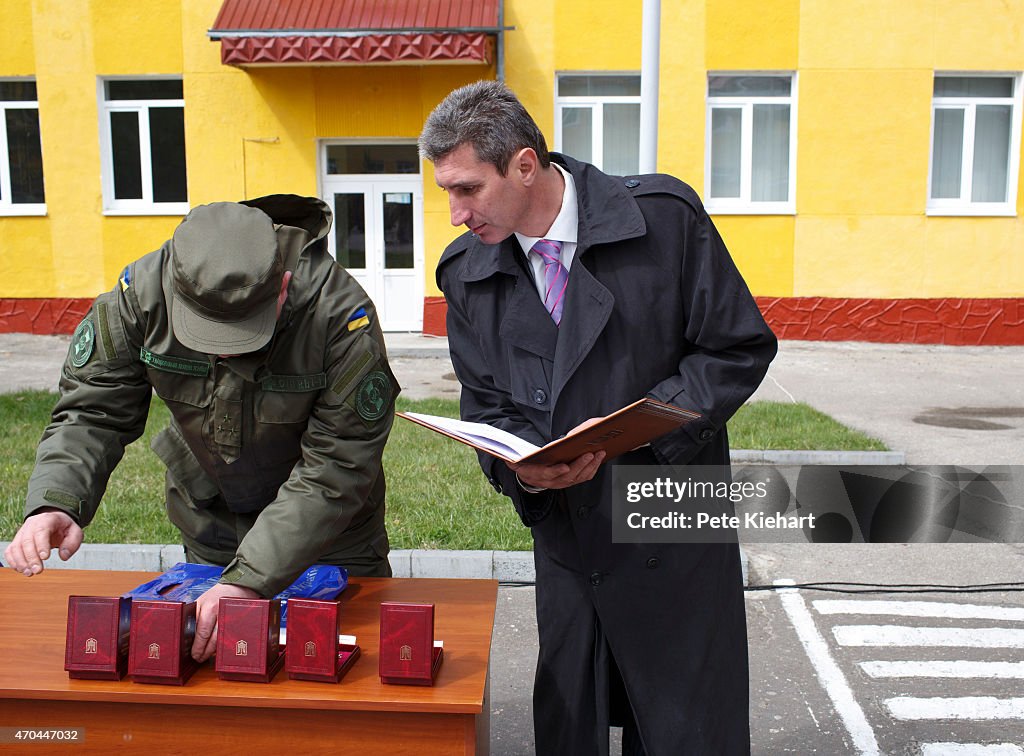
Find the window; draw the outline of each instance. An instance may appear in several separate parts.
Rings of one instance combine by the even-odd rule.
[[[181,79],[109,79],[100,81],[100,128],[103,157],[103,185],[104,211],[108,214],[184,214],[188,212],[186,178],[183,87]]]
[[[708,146],[706,150],[705,197],[708,210],[713,212],[763,214],[795,212],[795,77],[791,74],[708,74],[707,123]]]
[[[555,149],[580,160],[592,163],[605,172],[614,175],[635,175],[639,169],[640,75],[604,75],[560,74],[557,80]]]
[[[936,74],[933,87],[931,153],[927,210],[931,214],[976,215],[1015,215],[1018,158],[1020,149],[1021,90],[1019,77],[1008,75],[958,75]]]
[[[359,143],[325,144],[326,174],[418,174],[420,170],[420,159],[416,144]]]
[[[0,215],[40,215],[46,212],[45,202],[37,93],[35,82],[30,80],[0,80]]]

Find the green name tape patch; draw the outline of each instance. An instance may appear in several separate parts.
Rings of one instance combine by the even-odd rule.
[[[186,358],[156,354],[144,348],[140,348],[140,360],[145,364],[157,370],[186,375],[204,377],[209,374],[210,364],[204,361],[191,360]]]
[[[277,375],[265,377],[261,381],[262,390],[270,392],[278,392],[297,393],[321,390],[327,387],[326,373],[318,373],[307,375]]]

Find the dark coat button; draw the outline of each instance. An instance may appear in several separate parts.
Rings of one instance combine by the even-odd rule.
[[[584,506],[580,506],[577,511],[578,517],[582,519],[586,517],[588,513],[588,507]]]
[[[535,402],[539,405],[543,405],[547,400],[547,396],[546,392],[542,389],[537,388],[533,393],[533,398]]]
[[[629,188],[634,188],[640,185],[640,181],[634,178],[630,178],[625,181],[625,186]]]
[[[699,433],[699,439],[702,441],[707,441],[711,439],[714,434],[713,430],[706,428]]]
[[[599,586],[603,579],[601,572],[593,572],[590,577],[590,581],[593,586]]]
[[[652,569],[656,569],[659,565],[659,560],[657,557],[653,557],[648,559],[646,563],[647,568]]]

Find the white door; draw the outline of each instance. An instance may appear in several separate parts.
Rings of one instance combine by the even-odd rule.
[[[418,175],[418,158],[416,164],[417,174],[342,174],[329,172],[337,163],[327,162],[328,169],[322,176],[323,197],[334,213],[334,226],[329,238],[329,251],[360,283],[374,302],[384,331],[422,331],[424,275],[422,178]],[[373,145],[357,145],[361,151],[372,149]],[[328,145],[336,148],[349,149],[351,145]],[[380,160],[370,165],[387,164]],[[396,145],[385,145],[392,151]]]

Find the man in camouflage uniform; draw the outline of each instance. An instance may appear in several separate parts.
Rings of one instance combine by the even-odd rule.
[[[217,601],[221,596],[270,597],[286,587],[306,568],[316,562],[341,565],[357,576],[390,576],[384,520],[385,481],[380,458],[391,427],[398,386],[390,370],[374,307],[361,287],[326,251],[331,212],[320,199],[275,195],[238,203],[216,203],[195,208],[161,248],[126,267],[113,291],[100,295],[74,334],[60,382],[61,396],[38,448],[36,465],[28,487],[25,521],[5,553],[7,563],[27,576],[40,573],[52,547],[66,561],[78,548],[125,446],[143,433],[153,390],[168,404],[173,421],[151,444],[166,466],[166,506],[169,518],[179,528],[189,561],[226,566],[220,583],[200,598],[194,657],[204,661],[215,647]]]

